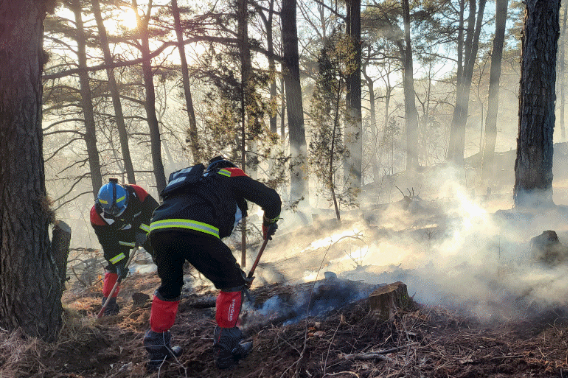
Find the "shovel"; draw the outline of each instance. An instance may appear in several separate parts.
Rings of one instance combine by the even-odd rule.
[[[253,275],[255,270],[266,247],[267,243],[270,239],[267,237],[263,242],[263,243],[259,251],[255,261],[248,274],[247,277],[249,279],[253,278]],[[268,232],[270,235],[270,228],[274,227],[274,224],[273,224],[269,226],[269,232]],[[251,282],[252,285],[252,279],[250,282]]]
[[[97,318],[101,318],[104,312],[108,305],[110,300],[117,289],[122,280],[121,278],[118,278],[110,293],[107,298],[107,299],[99,312],[97,316]],[[130,256],[125,265],[125,268],[127,268],[131,262],[138,249],[139,248],[135,248],[130,255]]]

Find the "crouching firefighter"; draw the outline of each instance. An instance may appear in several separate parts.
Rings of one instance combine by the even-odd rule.
[[[148,369],[155,369],[166,359],[179,356],[182,348],[170,346],[170,329],[174,324],[183,284],[183,265],[186,260],[215,285],[220,291],[216,303],[216,323],[213,347],[216,366],[222,370],[235,365],[251,351],[253,342],[244,342],[242,331],[237,327],[244,291],[250,284],[229,248],[221,239],[230,235],[235,224],[247,215],[247,200],[261,206],[264,212],[263,225],[263,238],[270,238],[276,230],[281,208],[281,200],[276,191],[249,177],[231,162],[219,156],[211,159],[207,168],[201,164],[172,173],[168,184],[161,194],[164,202],[155,210],[150,227],[150,235],[161,284],[154,294],[151,310],[150,327],[144,338],[144,345],[150,357]]]
[[[131,248],[142,246],[148,253],[153,254],[147,235],[149,231],[150,220],[154,210],[158,205],[157,201],[142,187],[135,185],[119,185],[117,178],[110,178],[108,183],[102,186],[99,191],[95,203],[90,210],[90,221],[104,252],[104,257],[108,264],[105,268],[105,273],[103,283],[103,297],[102,301],[104,305],[116,282],[125,278],[129,272],[126,266]],[[105,308],[104,315],[116,315],[119,311],[119,307],[115,300],[119,292],[118,286]]]

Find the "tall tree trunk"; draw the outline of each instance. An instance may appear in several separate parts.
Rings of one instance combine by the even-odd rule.
[[[406,149],[407,158],[406,161],[406,170],[409,172],[415,171],[418,167],[418,113],[416,108],[414,83],[413,74],[413,63],[410,28],[410,23],[409,0],[403,0],[402,3],[404,26],[405,44],[403,51],[404,67],[404,87],[405,109],[406,133],[407,138]]]
[[[288,119],[291,160],[291,186],[290,198],[292,202],[296,202],[304,198],[307,202],[309,192],[307,178],[305,175],[306,169],[307,150],[304,121],[302,98],[302,92],[300,82],[298,39],[296,20],[296,9],[297,5],[296,0],[283,0],[281,11],[282,35],[284,55],[283,59],[284,63],[284,76],[286,92],[286,100]]]
[[[565,3],[562,24],[562,29],[560,41],[563,41],[560,47],[560,61],[559,66],[560,74],[560,120],[559,124],[561,133],[561,140],[562,142],[566,141],[565,113],[565,94],[566,76],[565,69],[566,65],[565,63],[566,41],[567,22],[568,14],[568,7]]]
[[[270,129],[271,133],[277,134],[278,129],[277,118],[278,111],[277,106],[277,88],[276,79],[277,81],[276,63],[274,57],[273,25],[274,11],[274,0],[270,0],[269,5],[268,16],[265,23],[266,27],[267,48],[269,53],[268,66],[271,77],[270,88],[270,99],[271,105],[269,119]],[[276,163],[272,155],[269,161],[269,175],[272,176],[275,164]]]
[[[346,124],[346,131],[345,135],[346,145],[349,151],[349,157],[347,158],[346,175],[346,181],[350,188],[360,188],[362,184],[362,141],[363,137],[362,124],[361,99],[361,0],[347,0],[347,32],[352,42],[355,54],[353,58],[351,71],[346,79],[347,89],[346,98],[348,118]]]
[[[98,28],[101,47],[107,67],[106,71],[108,79],[108,83],[114,109],[117,128],[118,131],[125,171],[126,171],[128,182],[132,184],[136,183],[135,175],[128,142],[128,136],[121,103],[120,95],[112,66],[113,60],[108,41],[107,33],[104,24],[101,12],[99,0],[92,0],[92,9]]]
[[[62,325],[62,286],[56,263],[50,248],[49,227],[53,215],[50,210],[46,192],[43,151],[42,114],[42,70],[44,62],[43,43],[43,23],[46,13],[46,1],[30,0],[0,1],[0,230],[0,327],[10,330],[21,328],[27,335],[50,341],[56,340]]]
[[[494,172],[493,164],[497,134],[497,118],[499,106],[499,88],[505,32],[507,16],[508,0],[496,0],[496,27],[491,58],[490,78],[487,115],[485,127],[485,135],[482,162],[482,180],[485,184]]]
[[[378,134],[376,118],[376,110],[375,101],[376,101],[374,89],[374,83],[371,77],[367,74],[366,70],[367,64],[362,64],[362,73],[365,79],[365,80],[369,94],[369,111],[370,123],[369,121],[372,137],[372,156],[370,160],[373,176],[373,183],[378,184],[380,179],[380,175],[378,157],[379,146],[378,145]]]
[[[517,154],[515,166],[514,202],[516,207],[531,206],[553,205],[552,198],[553,137],[555,118],[555,97],[556,65],[559,31],[560,0],[526,0],[526,9],[522,39],[521,70],[519,105],[519,130],[517,142]]]
[[[138,29],[140,34],[141,44],[141,50],[143,62],[142,64],[145,92],[146,96],[145,107],[150,133],[151,149],[153,164],[153,168],[158,194],[165,188],[166,184],[165,174],[162,160],[161,143],[161,136],[156,112],[155,101],[155,91],[153,81],[153,74],[151,62],[149,43],[149,33],[148,26],[151,14],[153,0],[149,1],[146,14],[143,19],[139,14],[136,0],[132,0],[132,5],[134,11],[135,11],[138,22]]]
[[[237,19],[238,24],[237,37],[239,41],[241,73],[241,131],[241,166],[243,170],[247,171],[247,161],[246,157],[247,145],[247,109],[252,97],[251,95],[253,90],[250,80],[252,68],[251,63],[250,49],[248,39],[248,19],[247,15],[248,5],[248,0],[238,0]],[[241,266],[246,267],[246,219],[243,218],[242,225],[241,260]]]
[[[81,103],[84,115],[85,131],[84,138],[86,143],[93,193],[95,199],[98,191],[102,185],[102,180],[101,169],[98,150],[97,146],[96,129],[90,84],[87,68],[86,45],[86,39],[84,31],[82,16],[82,9],[80,0],[73,0],[70,5],[75,17],[77,30],[76,35],[77,48],[78,66],[81,70],[79,73],[79,78],[81,98]]]
[[[283,74],[281,73],[280,87],[281,99],[281,110],[280,112],[281,116],[280,129],[281,139],[281,143],[284,144],[286,139],[286,109],[285,86],[285,82]]]
[[[197,126],[193,103],[191,89],[190,87],[189,74],[185,50],[185,46],[183,42],[183,32],[181,24],[179,8],[178,5],[177,0],[172,0],[172,11],[174,19],[174,26],[178,43],[177,45],[180,57],[180,61],[185,100],[189,123],[189,146],[192,154],[193,160],[196,163],[205,158],[200,155],[200,150]]]
[[[479,0],[479,6],[476,19],[476,0],[470,0],[470,5],[468,21],[468,27],[464,52],[464,57],[463,76],[457,78],[456,99],[456,103],[453,114],[450,132],[450,140],[447,159],[459,165],[463,165],[465,146],[465,136],[468,113],[469,98],[473,74],[479,43],[479,37],[481,30],[486,0]]]

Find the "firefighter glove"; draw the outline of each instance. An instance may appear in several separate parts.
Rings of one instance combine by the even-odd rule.
[[[270,220],[264,216],[263,221],[262,227],[263,235],[263,239],[266,240],[272,240],[272,237],[275,233],[278,227],[276,221],[277,223],[278,217],[274,220]]]
[[[248,277],[243,270],[242,272],[241,270],[241,274],[245,282],[245,286],[247,290],[248,289],[252,286],[252,284],[255,278],[254,276],[252,277]]]
[[[147,234],[144,232],[139,231],[141,232],[136,232],[135,237],[135,242],[137,247],[140,247],[144,245],[145,242],[146,244],[147,238]]]
[[[124,262],[120,261],[122,262],[117,263],[116,266],[117,273],[118,277],[118,280],[122,281],[123,279],[127,277],[129,271]]]

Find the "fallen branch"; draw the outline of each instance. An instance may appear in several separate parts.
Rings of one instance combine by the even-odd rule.
[[[339,357],[348,360],[375,360],[392,361],[392,359],[380,353],[374,352],[370,353],[366,353],[348,354],[340,354]]]
[[[395,347],[383,350],[364,353],[346,354],[340,354],[339,357],[344,359],[351,360],[369,360],[376,359],[388,361],[391,361],[391,359],[382,355],[395,352],[413,345],[417,344],[419,343],[412,343],[397,347]]]

